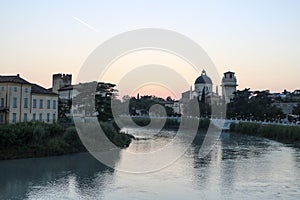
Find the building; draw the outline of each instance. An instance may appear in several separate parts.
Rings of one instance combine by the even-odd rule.
[[[213,88],[213,84],[211,78],[208,76],[207,75],[205,70],[203,70],[200,76],[196,79],[194,84],[195,88],[195,90],[193,96],[193,97],[197,97],[202,96],[203,91],[206,95],[212,94],[213,93],[212,88]]]
[[[179,109],[181,109],[179,101],[175,100],[170,100],[172,101],[165,101],[160,103],[164,104],[164,106],[169,107],[173,109],[173,113],[176,115],[180,115],[181,114],[181,110]]]
[[[294,90],[293,94],[299,96],[300,96],[300,89],[296,89],[298,90]]]
[[[297,102],[276,102],[271,105],[273,105],[281,109],[285,115],[292,114],[294,109],[298,104]]]
[[[222,80],[222,94],[223,98],[227,104],[228,103],[233,99],[233,98],[236,91],[237,84],[237,80],[234,72],[227,71],[229,72],[225,72],[223,77]]]
[[[73,99],[79,94],[82,89],[83,88],[88,87],[92,87],[92,88],[96,87],[98,83],[96,82],[81,83],[74,85],[72,85],[72,75],[70,74],[54,74],[53,77],[52,86],[51,91],[56,92],[57,90],[58,97],[60,104],[61,107],[63,107],[63,115],[70,118],[74,116],[83,116],[87,115],[84,108],[85,106],[84,104],[78,105],[74,105]],[[91,115],[96,116],[97,114],[96,112]],[[104,95],[106,94],[102,94],[100,95]]]
[[[63,88],[64,87],[71,86],[72,79],[72,75],[70,74],[64,74],[58,73],[60,74],[53,74],[52,83],[52,92],[56,93],[57,94],[59,93],[59,89]]]
[[[39,121],[48,123],[52,123],[56,121],[58,116],[58,95],[36,84],[33,84],[25,80],[18,75],[14,76],[0,76],[0,124],[33,121]]]
[[[211,79],[207,74],[205,70],[203,70],[200,76],[195,80],[194,85],[194,90],[192,90],[192,86],[191,86],[189,91],[186,91],[182,93],[181,101],[182,103],[186,103],[187,101],[198,97],[199,101],[204,101],[210,104],[217,104],[217,105],[221,103],[221,99],[218,93],[218,87],[216,87],[216,91],[214,93],[213,88],[213,83]],[[201,99],[204,97],[206,99]]]

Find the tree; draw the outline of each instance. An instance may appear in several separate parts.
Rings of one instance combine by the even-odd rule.
[[[205,87],[203,87],[203,89],[201,97],[201,103],[204,103],[205,105],[206,101],[206,95],[205,90],[206,92]]]
[[[64,100],[59,99],[58,104],[58,119],[65,121],[69,119],[68,118],[66,114],[69,114],[71,110],[72,105],[72,101],[70,100],[62,101]]]
[[[230,118],[254,119],[261,120],[274,120],[279,118],[283,118],[285,117],[281,109],[276,107],[277,106],[272,105],[273,101],[270,97],[269,91],[252,91],[251,92],[249,88],[243,89],[245,90],[235,92],[233,100],[227,106],[227,117]]]
[[[184,115],[188,116],[201,117],[209,117],[211,114],[211,107],[208,103],[204,103],[199,100],[199,98],[194,98],[190,100],[189,101],[189,102],[185,104],[183,109],[184,111]],[[198,106],[198,110],[197,108]]]
[[[170,97],[172,96],[168,96],[166,99],[166,101],[172,101],[174,100]]]
[[[124,95],[122,98],[123,103],[124,102],[127,102],[131,99],[129,95]]]
[[[293,112],[294,115],[300,115],[300,103],[298,103],[297,106],[294,107]]]
[[[97,118],[98,116],[99,121],[105,121],[110,120],[113,118],[112,114],[111,105],[111,101],[115,99],[116,99],[117,94],[117,90],[115,88],[115,84],[99,82],[91,82],[87,83],[84,83],[80,84],[75,88],[77,89],[79,94],[74,98],[74,105],[78,106],[79,111],[83,112],[86,116],[91,116],[97,113]]]
[[[98,83],[94,81],[95,82],[81,83],[74,88],[78,91],[78,95],[73,99],[73,105],[77,107],[78,107],[79,112],[83,113],[86,116],[91,116],[96,112],[95,105],[95,98],[97,85]]]
[[[116,99],[117,93],[118,92],[115,88],[116,84],[106,83],[101,82],[97,84],[96,94],[95,97],[95,107],[98,114],[98,117],[99,121],[103,121],[112,120],[113,118],[111,106],[111,101],[115,99]]]

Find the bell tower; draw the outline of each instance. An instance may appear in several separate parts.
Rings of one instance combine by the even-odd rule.
[[[233,99],[234,95],[233,93],[236,92],[236,87],[238,86],[237,84],[237,80],[234,72],[228,71],[229,72],[225,72],[223,77],[222,80],[222,93],[223,99],[224,99],[226,103],[228,103]]]

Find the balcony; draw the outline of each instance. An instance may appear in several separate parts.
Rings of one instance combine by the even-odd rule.
[[[9,112],[9,107],[4,106],[0,106],[0,112]]]

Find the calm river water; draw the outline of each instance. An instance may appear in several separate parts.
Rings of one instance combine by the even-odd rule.
[[[141,174],[132,174],[113,170],[101,164],[89,154],[85,153],[55,157],[0,161],[0,199],[104,199],[206,199],[300,199],[300,149],[295,147],[265,139],[241,135],[222,133],[220,140],[208,156],[203,159],[197,157],[200,144],[193,144],[185,154],[177,161],[173,165],[153,173]],[[145,151],[156,146],[163,145],[172,139],[174,132],[166,131],[159,136],[149,133],[145,134],[131,130],[129,132],[142,137],[147,137],[147,140],[134,141],[128,149],[134,151]],[[126,159],[121,150],[119,160],[114,164],[119,165]]]

